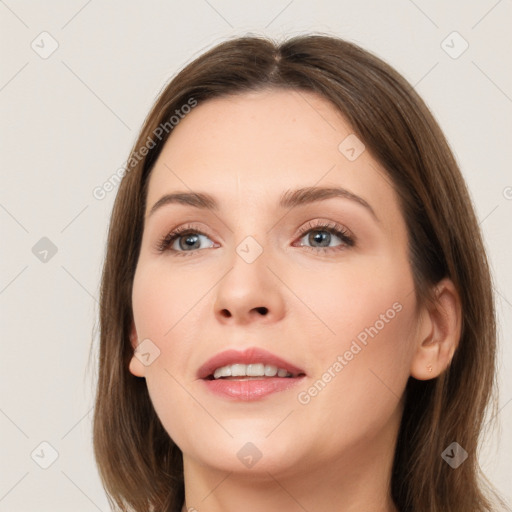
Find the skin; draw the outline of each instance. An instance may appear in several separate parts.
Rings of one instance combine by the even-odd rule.
[[[390,179],[367,150],[351,162],[337,147],[353,130],[328,101],[312,93],[273,90],[211,100],[197,106],[174,129],[156,163],[149,181],[144,234],[133,286],[133,347],[148,337],[161,354],[147,367],[135,356],[130,363],[130,372],[146,379],[153,405],[167,432],[183,452],[187,511],[289,511],[318,510],[396,512],[390,496],[390,477],[396,439],[402,414],[404,389],[410,375],[418,379],[436,378],[449,365],[460,336],[460,299],[448,278],[437,285],[438,302],[428,307],[416,304],[412,272],[408,259],[406,226]],[[212,356],[226,349],[243,349],[257,345],[304,369],[306,376],[298,387],[251,402],[235,402],[212,394],[196,376],[197,369]],[[365,200],[376,214],[353,200],[336,197],[286,210],[278,208],[278,199],[285,190],[313,186],[340,186]],[[213,212],[179,204],[168,204],[149,214],[151,207],[165,194],[179,191],[209,192],[219,201],[219,211]],[[402,309],[337,373],[331,367],[351,347],[351,343],[397,302]],[[200,248],[186,250],[186,234],[172,244],[176,251],[157,252],[158,240],[177,227],[188,224],[202,232]],[[353,246],[346,246],[334,233],[324,248],[314,237],[316,220],[339,224],[357,239]],[[250,234],[264,251],[253,263],[247,263],[235,249]],[[263,455],[251,469],[243,465],[236,453],[250,441]],[[330,368],[334,377],[307,404],[298,401]],[[299,229],[311,223],[314,229],[301,235]]]

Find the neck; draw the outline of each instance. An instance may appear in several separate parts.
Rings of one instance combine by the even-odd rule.
[[[263,510],[270,512],[309,512],[315,510],[334,510],[338,512],[359,512],[366,509],[375,512],[398,512],[390,496],[391,473],[399,422],[399,418],[394,418],[380,434],[379,438],[361,440],[336,458],[327,455],[322,458],[316,457],[317,463],[305,459],[303,464],[281,470],[267,468],[257,471],[257,465],[248,473],[221,471],[184,456],[185,498],[183,512],[205,511],[210,512],[229,512],[239,510],[247,512],[259,512]]]

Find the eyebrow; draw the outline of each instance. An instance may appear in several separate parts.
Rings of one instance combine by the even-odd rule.
[[[281,196],[278,204],[281,209],[291,209],[312,203],[337,197],[351,200],[366,208],[378,222],[380,222],[371,205],[365,200],[359,196],[343,188],[337,187],[307,187],[298,189],[285,191]],[[148,218],[157,210],[169,204],[181,204],[191,206],[200,209],[215,211],[219,211],[219,205],[216,199],[212,195],[202,192],[177,192],[163,195],[151,208],[148,214]]]

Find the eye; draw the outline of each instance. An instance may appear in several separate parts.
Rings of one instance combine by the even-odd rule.
[[[342,250],[355,245],[354,239],[344,227],[336,223],[321,221],[312,221],[300,229],[301,241],[305,238],[306,242],[298,245],[314,252],[326,252]],[[185,225],[178,228],[167,234],[159,240],[156,247],[159,252],[170,251],[176,255],[182,256],[196,254],[197,250],[220,246],[209,239],[209,236],[193,226],[189,225]],[[202,237],[208,239],[212,243],[206,245],[202,245]],[[341,242],[335,245],[331,245],[337,237]]]
[[[203,246],[201,242],[201,237],[207,237],[209,236],[192,226],[182,226],[172,231],[159,240],[157,245],[157,249],[159,252],[163,252],[167,250],[171,251],[178,255],[185,255],[193,253],[198,249],[202,249],[215,246],[213,242],[209,245]]]
[[[311,222],[300,230],[301,240],[305,239],[310,245],[306,245],[302,243],[299,245],[317,252],[326,252],[334,250],[341,250],[354,245],[354,239],[344,227],[336,223],[320,221],[316,223]],[[337,238],[342,242],[333,246],[331,244]]]

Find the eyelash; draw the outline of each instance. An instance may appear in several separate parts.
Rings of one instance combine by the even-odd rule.
[[[299,239],[303,237],[307,233],[311,231],[326,231],[339,237],[342,243],[334,247],[312,247],[304,245],[299,246],[316,253],[321,252],[322,254],[334,251],[339,251],[355,245],[355,238],[350,235],[348,230],[339,224],[334,222],[316,221],[310,221],[307,225],[302,227],[299,231]]]
[[[305,234],[311,231],[326,231],[339,237],[342,243],[334,247],[312,247],[305,245],[298,246],[316,253],[320,252],[325,253],[342,250],[355,245],[355,240],[343,226],[333,222],[327,222],[321,221],[315,224],[311,220],[308,224],[300,229],[298,239],[302,238]],[[169,250],[178,256],[185,256],[197,253],[200,250],[184,251],[179,251],[169,248],[173,242],[181,236],[188,234],[196,234],[208,237],[210,236],[191,225],[184,225],[172,231],[161,238],[157,243],[157,251],[162,253]]]

